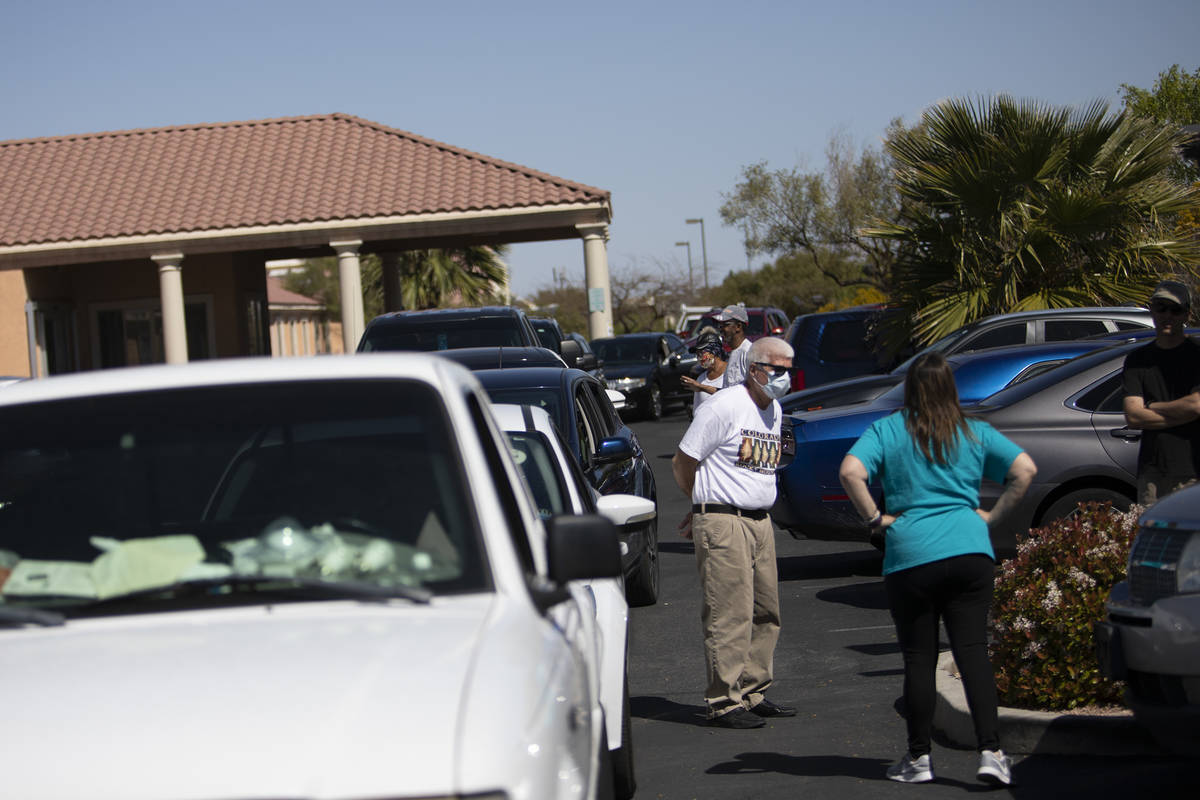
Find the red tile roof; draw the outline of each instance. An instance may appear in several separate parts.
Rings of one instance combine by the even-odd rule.
[[[423,214],[610,202],[608,192],[343,114],[332,114],[241,122],[205,124],[0,142],[0,247],[107,238]]]
[[[316,308],[322,307],[322,303],[318,300],[289,290],[284,287],[281,278],[269,274],[266,279],[268,305],[309,306]]]

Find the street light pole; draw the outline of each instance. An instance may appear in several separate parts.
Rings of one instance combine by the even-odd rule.
[[[685,224],[699,224],[701,229],[702,243],[702,256],[704,272],[704,281],[705,289],[709,289],[708,268],[704,223],[703,218],[685,219]]]
[[[692,260],[690,246],[690,241],[675,242],[675,246],[683,246],[687,247],[689,272],[689,285],[694,287],[694,280],[692,266]]]

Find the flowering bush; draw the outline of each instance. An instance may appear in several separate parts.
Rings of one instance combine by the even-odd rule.
[[[1094,651],[1093,625],[1105,617],[1104,604],[1113,585],[1125,578],[1126,564],[1141,507],[1134,506],[1129,512],[1117,511],[1107,504],[1087,503],[1072,517],[1032,531],[1018,546],[1016,556],[1002,564],[997,577],[992,615],[992,658],[1001,704],[1012,707],[1058,711],[1082,706],[1123,704],[1122,685],[1100,675]]]

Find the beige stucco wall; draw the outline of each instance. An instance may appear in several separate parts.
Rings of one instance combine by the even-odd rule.
[[[26,377],[30,375],[25,309],[27,297],[23,273],[19,270],[2,270],[0,274],[0,375],[8,375]]]
[[[150,259],[34,268],[24,271],[0,272],[0,373],[29,375],[24,306],[26,298],[69,305],[75,307],[80,365],[85,370],[97,367],[93,352],[95,332],[95,309],[97,305],[143,301],[157,304],[160,298],[159,267]],[[261,298],[264,316],[266,312],[266,283],[263,259],[249,254],[213,254],[185,257],[181,265],[183,292],[186,299],[206,299],[210,301],[210,330],[216,357],[232,357],[248,354],[247,302],[253,297]]]

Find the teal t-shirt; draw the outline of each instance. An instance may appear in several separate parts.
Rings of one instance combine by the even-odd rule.
[[[981,553],[994,558],[986,522],[974,511],[978,507],[981,476],[1002,484],[1012,463],[1022,450],[987,423],[977,419],[967,419],[973,438],[959,432],[955,449],[949,453],[945,465],[928,460],[910,437],[904,422],[904,412],[900,411],[873,423],[848,452],[863,463],[871,479],[881,482],[888,512],[898,518],[887,530],[883,575],[958,555]]]

